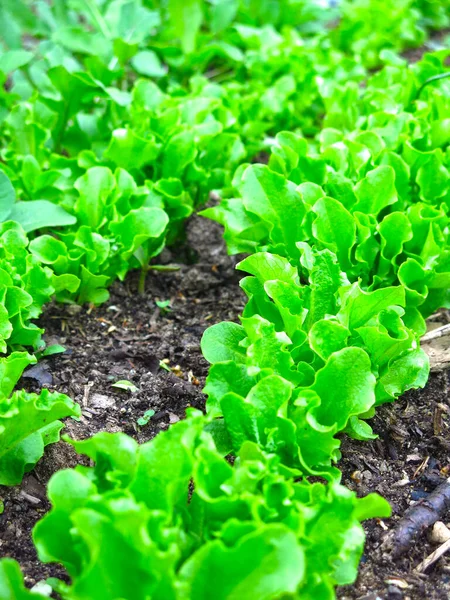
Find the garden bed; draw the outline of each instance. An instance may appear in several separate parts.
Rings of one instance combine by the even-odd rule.
[[[449,371],[433,372],[425,389],[406,393],[395,403],[371,408],[427,381],[427,356],[417,346],[425,329],[419,313],[433,321],[438,306],[448,305],[448,137],[445,132],[447,99],[435,82],[448,77],[445,52],[422,56],[441,47],[449,29],[431,33],[423,47],[404,51],[426,39],[426,27],[447,28],[450,22],[434,3],[415,1],[417,13],[393,10],[370,3],[361,12],[343,9],[329,37],[296,41],[297,31],[283,26],[266,48],[262,30],[260,52],[246,26],[229,37],[206,12],[190,33],[173,8],[160,12],[162,30],[144,31],[135,44],[110,13],[64,15],[81,39],[58,41],[61,15],[25,26],[5,55],[5,106],[0,194],[8,203],[1,237],[4,278],[0,340],[4,345],[3,405],[3,476],[0,496],[0,572],[0,600],[32,595],[22,586],[19,564],[28,589],[50,577],[73,581],[70,591],[62,582],[51,582],[52,597],[201,598],[332,598],[335,585],[354,581],[364,541],[359,521],[388,513],[391,504],[392,518],[365,520],[366,541],[356,583],[336,589],[340,600],[440,599],[450,597],[450,551],[423,574],[417,568],[438,546],[429,524],[393,558],[389,545],[403,519],[447,482],[446,496],[450,507]],[[77,441],[101,432],[123,432],[143,444],[138,450],[126,436],[96,436],[90,461],[63,440],[43,447],[59,437],[47,400],[66,412],[64,434]],[[121,522],[126,501],[130,518],[138,508],[143,538],[157,522],[171,525],[151,532],[145,553],[133,537],[136,521]],[[227,256],[222,224],[230,251],[253,253],[245,263],[247,299],[239,287],[238,257]],[[211,414],[183,421],[188,408],[205,411],[204,383],[208,374]],[[221,198],[207,220],[193,215],[215,190]],[[32,119],[37,142],[25,148],[18,141]],[[48,489],[49,479],[60,470],[96,462],[96,469],[59,474]],[[105,46],[102,61],[90,51],[91,34]],[[367,418],[377,438],[368,442],[349,439],[343,432],[371,439]],[[312,486],[298,479],[301,472],[331,478],[311,477]],[[142,6],[132,19],[154,18]],[[24,120],[18,121],[15,106],[17,89]],[[450,526],[450,510],[434,512]],[[170,562],[153,563],[154,548]],[[46,51],[55,42],[65,60]],[[41,206],[50,216],[32,223]],[[450,312],[440,311],[439,322],[450,323]],[[244,327],[222,322],[238,322],[246,305]],[[44,329],[45,351],[34,323]],[[55,509],[33,530],[50,509],[49,488]],[[174,48],[180,51],[181,63],[170,59]],[[211,58],[201,53],[213,41]],[[53,122],[42,106],[60,116]],[[26,348],[37,356],[13,354]],[[201,346],[203,331],[215,323]],[[377,59],[385,44],[391,52]],[[36,76],[42,66],[49,79]],[[46,388],[69,396],[48,395]],[[36,423],[27,408],[40,414]],[[423,59],[416,69],[405,66]]]
[[[165,254],[167,262],[190,259],[178,272],[149,275],[145,296],[137,296],[137,274],[131,274],[124,283],[117,283],[112,287],[110,301],[94,310],[66,305],[50,305],[42,320],[48,342],[64,344],[67,353],[47,358],[22,381],[31,391],[38,391],[42,385],[67,393],[83,406],[82,422],[66,421],[66,433],[77,439],[84,439],[100,431],[123,431],[143,443],[183,417],[188,406],[203,409],[205,400],[201,391],[207,372],[207,364],[200,352],[200,336],[208,326],[222,320],[237,320],[245,302],[238,286],[239,274],[233,270],[237,260],[226,256],[220,226],[195,216],[188,224],[187,242],[176,256]],[[415,543],[408,554],[394,562],[379,546],[383,538],[410,505],[434,489],[450,472],[450,446],[446,440],[449,418],[443,407],[448,406],[448,373],[433,375],[425,390],[408,393],[395,404],[382,407],[371,422],[379,438],[372,443],[344,440],[342,461],[343,483],[361,496],[376,491],[389,500],[393,510],[392,520],[366,522],[367,542],[356,585],[340,590],[340,598],[439,599],[450,595],[450,559],[442,558],[427,575],[416,575],[413,570],[435,547],[424,536]],[[60,442],[49,447],[43,459],[20,486],[0,490],[6,508],[0,519],[1,553],[19,560],[29,586],[51,575],[63,576],[62,570],[53,565],[44,565],[37,560],[30,530],[49,508],[46,498],[46,483],[53,472],[76,464],[77,458],[71,446]],[[135,393],[110,387],[119,380],[129,380],[139,389]],[[155,411],[147,425],[140,427],[136,422],[150,409]],[[171,311],[164,314],[154,301],[169,300]],[[163,360],[170,372],[159,365]]]

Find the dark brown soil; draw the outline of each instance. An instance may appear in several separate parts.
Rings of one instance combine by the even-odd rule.
[[[427,534],[419,538],[407,554],[394,561],[380,545],[388,531],[392,530],[409,507],[432,491],[450,475],[450,438],[449,434],[450,416],[448,371],[432,375],[425,389],[407,393],[394,404],[381,407],[371,423],[379,438],[369,443],[359,442],[346,439],[343,444],[343,459],[340,464],[343,471],[343,483],[361,495],[377,491],[391,503],[393,517],[382,521],[373,520],[366,525],[367,541],[357,584],[339,591],[341,599],[374,600],[378,598],[389,599],[433,600],[450,598],[450,557],[444,557],[425,575],[417,575],[413,571],[423,559],[436,549],[436,545],[429,542]],[[444,523],[450,523],[450,512],[442,517]]]

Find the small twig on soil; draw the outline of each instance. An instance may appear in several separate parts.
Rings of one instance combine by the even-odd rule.
[[[450,538],[440,546],[432,553],[421,562],[414,570],[419,573],[424,573],[431,566],[445,553],[450,549]]]
[[[415,538],[442,517],[446,510],[450,509],[450,477],[424,499],[419,501],[407,510],[404,516],[399,522],[396,528],[388,535],[383,543],[383,546],[392,548],[392,553],[393,557],[398,557],[405,553]]]
[[[19,495],[33,505],[37,505],[41,503],[41,500],[38,498],[22,490],[21,490],[19,494]]]
[[[142,296],[145,292],[145,284],[148,271],[148,268],[143,266],[141,269],[139,278],[138,287],[138,294]]]
[[[450,324],[446,324],[441,326],[426,333],[421,339],[421,343],[426,343],[434,339],[441,337],[445,335],[450,334]]]
[[[91,389],[94,384],[94,382],[87,382],[89,383],[84,386],[84,392],[82,400],[82,405],[85,407],[87,407],[89,402],[89,397]]]

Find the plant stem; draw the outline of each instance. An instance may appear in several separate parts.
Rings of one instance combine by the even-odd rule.
[[[445,72],[447,73],[442,73],[429,78],[422,85],[417,92],[416,97],[416,99],[419,99],[421,93],[425,87],[429,84],[442,79],[449,78],[450,76],[450,72]]]
[[[64,136],[65,131],[69,117],[69,101],[65,105],[60,122],[60,127],[57,133],[57,135],[54,143],[55,147],[55,153],[60,153]]]
[[[147,265],[141,268],[141,270],[138,285],[138,294],[142,296],[145,292],[145,286],[146,278],[148,271],[149,270]]]
[[[100,12],[96,4],[91,0],[83,0],[97,26],[106,39],[111,39],[111,34],[102,14]]]
[[[162,272],[175,272],[180,270],[182,266],[175,264],[170,264],[166,265],[150,265],[148,266],[148,270],[152,270]]]

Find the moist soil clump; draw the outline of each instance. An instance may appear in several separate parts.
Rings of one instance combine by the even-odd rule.
[[[209,325],[224,320],[237,321],[246,300],[238,287],[239,275],[234,269],[237,259],[227,257],[220,226],[195,216],[188,223],[186,244],[175,255],[166,250],[161,259],[167,263],[184,262],[178,272],[149,274],[144,296],[137,295],[138,273],[131,274],[124,283],[112,285],[110,301],[97,308],[50,304],[40,322],[46,330],[45,338],[48,344],[59,343],[67,349],[64,354],[51,356],[29,370],[19,384],[32,392],[48,387],[68,394],[82,406],[82,421],[66,420],[65,433],[76,439],[86,438],[100,431],[123,431],[143,443],[185,416],[186,407],[204,409],[205,399],[201,391],[209,368],[200,351],[201,334]],[[344,484],[361,495],[376,491],[387,498],[393,509],[393,518],[366,522],[367,543],[356,584],[339,589],[339,598],[351,600],[441,599],[450,597],[450,556],[441,558],[426,575],[415,575],[414,568],[436,548],[424,535],[414,543],[407,554],[394,561],[382,548],[383,539],[413,503],[424,497],[450,475],[448,373],[444,372],[432,376],[425,390],[410,392],[394,404],[380,407],[371,424],[378,438],[368,443],[343,438],[341,467]],[[70,445],[60,442],[49,447],[34,471],[26,476],[22,484],[13,488],[0,487],[0,495],[5,508],[0,518],[0,555],[12,557],[20,561],[28,587],[49,576],[65,577],[58,565],[42,565],[37,559],[31,539],[31,529],[50,507],[46,497],[46,485],[53,472],[86,461],[75,454]],[[136,392],[111,387],[118,380],[128,380],[136,386]],[[140,427],[137,422],[149,410],[155,411],[147,425]],[[158,307],[156,301],[170,300],[170,311]],[[449,513],[441,518],[450,523]]]

